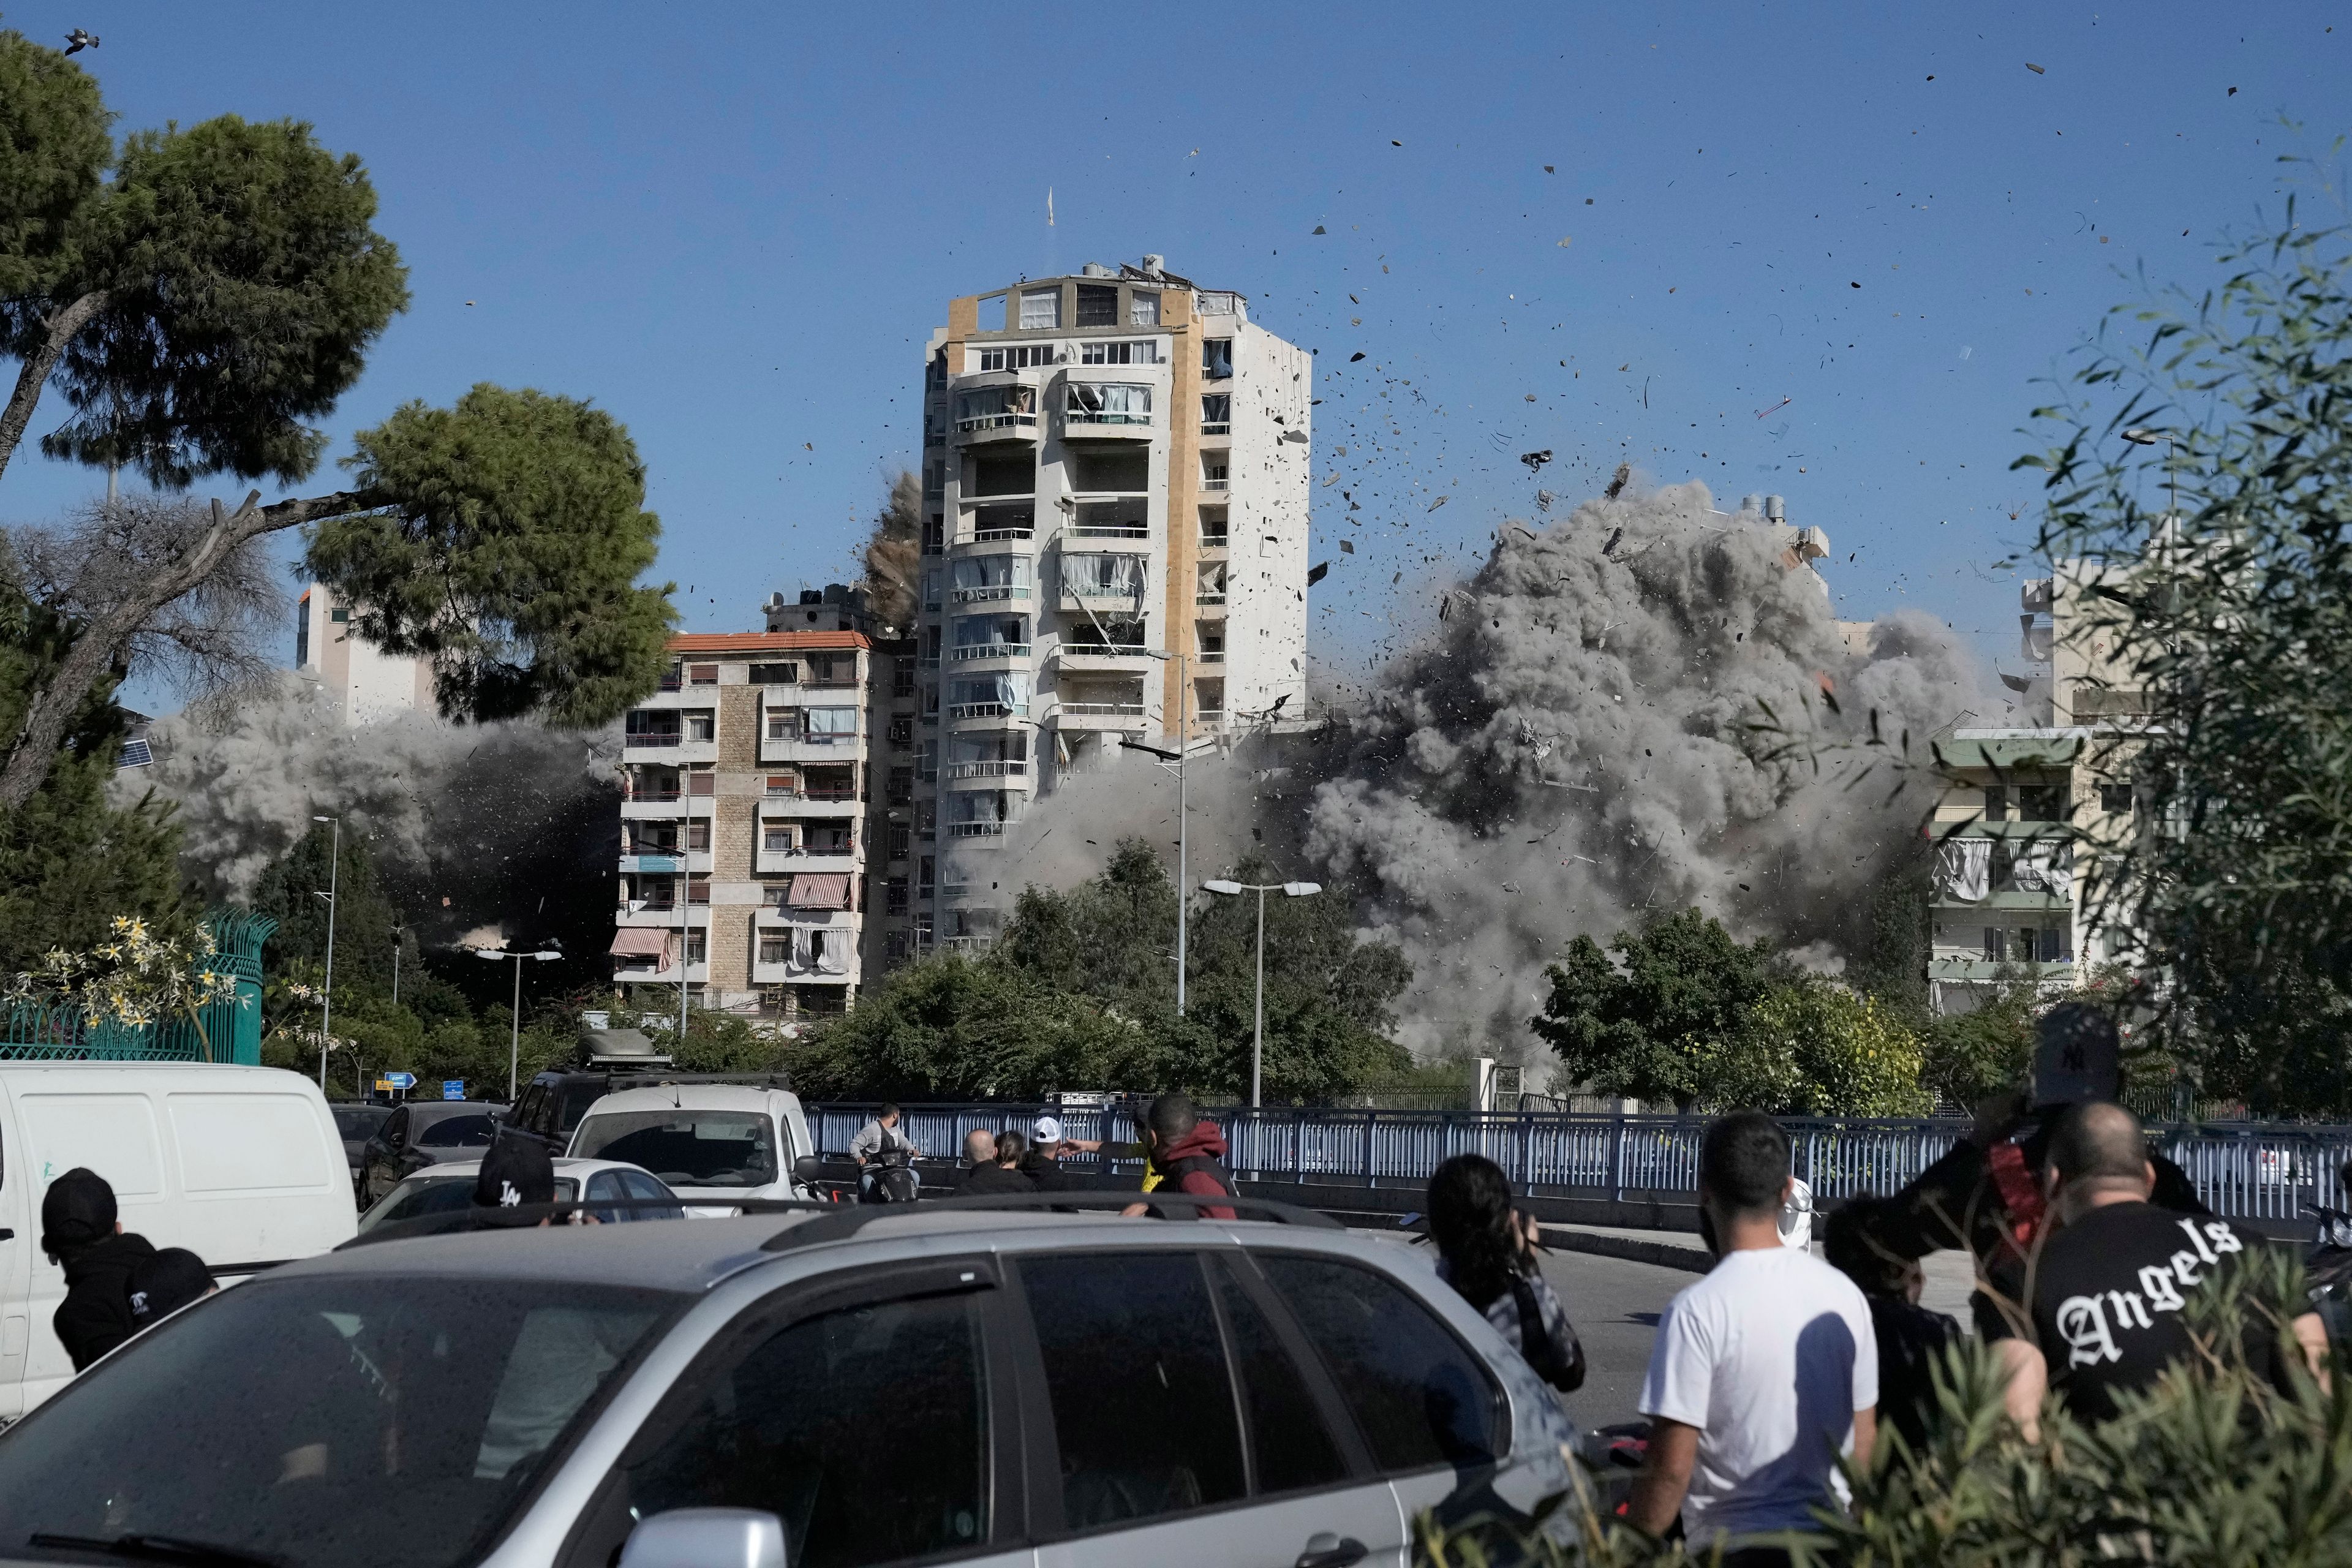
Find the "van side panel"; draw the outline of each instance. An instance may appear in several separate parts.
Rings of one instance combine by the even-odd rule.
[[[316,1134],[314,1110],[302,1096],[295,1094],[215,1093],[171,1093],[165,1100],[173,1132],[184,1190],[191,1196],[266,1195],[283,1191],[316,1192],[327,1188],[332,1170]]]
[[[16,1103],[27,1147],[26,1167],[41,1190],[69,1170],[84,1166],[106,1179],[114,1190],[125,1230],[139,1230],[134,1206],[160,1203],[164,1195],[163,1163],[153,1106],[146,1095],[135,1092],[53,1092],[46,1086],[22,1093]]]

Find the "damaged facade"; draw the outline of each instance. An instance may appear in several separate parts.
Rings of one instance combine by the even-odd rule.
[[[1012,899],[993,866],[1008,829],[1066,773],[1084,769],[1130,737],[1169,746],[1304,705],[1309,495],[1311,355],[1251,323],[1243,296],[1197,288],[1147,256],[1141,267],[1100,268],[953,300],[927,348],[923,468],[924,538],[917,608],[910,896],[889,929],[904,952],[985,943]]]

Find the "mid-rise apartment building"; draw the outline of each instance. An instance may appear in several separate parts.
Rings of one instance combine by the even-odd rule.
[[[1127,738],[1192,741],[1304,704],[1313,356],[1251,322],[1242,295],[1198,288],[1147,256],[1141,267],[1097,267],[953,300],[926,350],[923,484],[926,533],[915,632],[913,883],[899,936],[913,953],[941,941],[986,941],[1008,900],[987,869],[1008,828],[1065,774],[1089,766]]]
[[[819,629],[675,636],[668,646],[676,662],[657,690],[627,716],[624,739],[620,899],[612,949],[614,984],[633,1006],[657,1013],[677,1008],[682,989],[694,1005],[784,1019],[838,1013],[848,1005],[876,954],[867,952],[867,844],[878,810],[874,783],[889,679],[877,682],[874,645],[845,605],[827,605],[820,594],[811,605],[769,605],[771,626],[822,611]]]
[[[2046,990],[2069,988],[2096,966],[2140,959],[2139,941],[2116,889],[2101,874],[2102,850],[2122,844],[2138,826],[2142,803],[2132,778],[2135,737],[2151,721],[2148,701],[2108,659],[2104,640],[2074,611],[2090,589],[2079,566],[2061,562],[2053,577],[2026,582],[2021,594],[2021,647],[2028,674],[2002,679],[2021,696],[2023,725],[1956,729],[1937,742],[1937,756],[1947,780],[1931,825],[1937,846],[1931,904],[1930,992],[1938,1013],[1972,1011],[2004,983],[2031,982]]]

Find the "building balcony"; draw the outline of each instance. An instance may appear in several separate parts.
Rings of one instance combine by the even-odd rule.
[[[1083,669],[1141,673],[1146,672],[1157,662],[1143,646],[1078,644],[1065,640],[1055,647],[1055,658],[1060,665]]]
[[[615,958],[612,978],[615,984],[651,984],[674,986],[683,984],[709,983],[709,975],[707,961],[687,965],[683,973],[675,963],[664,969]]]
[[[1231,482],[1229,478],[1221,476],[1213,478],[1204,478],[1200,484],[1200,489],[1208,492],[1225,492],[1229,490]]]
[[[846,794],[809,795],[805,794],[764,795],[758,798],[758,815],[762,818],[854,819],[863,813],[864,804],[854,792]]]
[[[1225,651],[1222,648],[1200,650],[1192,655],[1191,662],[1196,666],[1221,666],[1225,660]]]
[[[690,739],[670,734],[625,734],[622,762],[625,764],[644,763],[677,765],[716,763],[718,748],[715,739]]]
[[[713,684],[688,684],[666,677],[657,689],[639,701],[636,706],[644,710],[709,710],[716,700],[717,687]]]
[[[836,985],[845,987],[858,984],[860,964],[855,958],[849,961],[846,972],[836,973],[793,962],[770,963],[755,960],[752,965],[752,981],[758,984],[782,984]]]
[[[959,545],[1024,542],[1034,538],[1036,525],[1034,495],[968,498],[961,504],[961,516],[953,542]]]
[[[656,848],[621,854],[617,869],[623,874],[676,874],[682,870],[697,874],[709,875],[713,868],[712,852],[707,849],[685,851]]]
[[[816,736],[799,735],[782,739],[762,739],[758,752],[761,763],[849,763],[864,761],[866,737],[860,734]]]
[[[1031,644],[997,642],[954,647],[949,650],[951,661],[960,664],[1000,660],[1026,660],[1032,652]]]
[[[1012,824],[1001,820],[943,824],[943,831],[948,837],[953,839],[980,841],[984,844],[990,841],[1000,840],[1004,837]]]
[[[1129,732],[1143,728],[1146,706],[1139,700],[1131,702],[1097,701],[1063,702],[1056,707],[1049,717],[1061,730],[1071,731],[1104,731]]]
[[[763,847],[755,851],[754,871],[761,875],[797,873],[846,873],[854,875],[859,870],[857,850],[854,847],[843,850],[825,849],[813,850],[799,847],[772,850]]]
[[[1231,421],[1206,421],[1200,426],[1200,435],[1204,437],[1229,437],[1232,430]]]
[[[682,921],[676,903],[646,902],[633,910],[626,903],[616,907],[615,927],[639,927],[673,930],[709,926],[710,918],[709,906],[700,902],[692,903]]]
[[[997,702],[949,704],[944,711],[951,722],[989,720],[1000,721],[1008,719],[1025,718],[1029,711],[1029,704],[1025,702],[1012,704]]]
[[[761,928],[802,927],[856,932],[862,930],[862,917],[858,911],[795,909],[764,902],[756,910],[755,924]]]
[[[1103,441],[1150,441],[1156,434],[1154,416],[1150,414],[1072,410],[1064,416],[1064,436],[1066,440]]]
[[[2071,985],[2077,969],[2072,961],[2036,963],[2030,963],[1975,957],[1937,957],[1929,959],[1927,977],[1931,981],[1954,982],[1991,984],[2008,979],[2030,979],[2043,986]]]
[[[1017,441],[1034,443],[1038,437],[1038,417],[1035,414],[1016,412],[977,416],[954,421],[958,445],[968,446],[992,442]]]
[[[677,821],[686,817],[709,817],[715,814],[715,795],[681,795],[677,792],[640,791],[625,796],[621,805],[621,816],[624,821]]]
[[[1229,550],[1230,531],[1221,531],[1213,533],[1203,533],[1199,537],[1198,549],[1204,553],[1222,554]]]
[[[1003,584],[951,589],[950,597],[953,603],[961,605],[1003,602],[1026,602],[1032,598],[1032,586],[1025,584]],[[936,612],[939,606],[935,605],[927,607]]]
[[[1222,617],[1225,613],[1228,600],[1225,593],[1221,590],[1213,592],[1203,591],[1196,593],[1194,602],[1197,608],[1211,612],[1214,617]]]
[[[978,784],[1007,780],[1025,781],[1029,778],[1031,764],[1025,761],[986,761],[946,764],[941,771],[943,778],[950,784]]]
[[[2070,912],[2074,907],[2072,897],[2042,890],[2009,889],[1990,892],[1982,900],[1971,903],[1939,894],[1932,899],[1930,906],[1938,915],[1962,915],[1988,910],[2057,913]]]

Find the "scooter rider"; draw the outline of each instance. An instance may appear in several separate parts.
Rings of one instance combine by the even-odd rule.
[[[877,1188],[886,1171],[911,1171],[911,1163],[919,1152],[911,1140],[900,1129],[902,1111],[896,1103],[885,1103],[873,1119],[852,1138],[848,1151],[859,1168],[859,1201],[868,1203],[892,1200],[887,1195],[877,1195]]]

